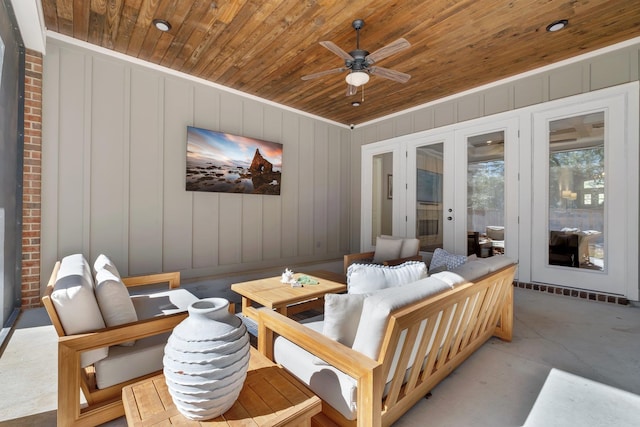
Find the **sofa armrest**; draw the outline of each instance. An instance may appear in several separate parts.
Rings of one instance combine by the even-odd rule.
[[[376,252],[372,251],[370,252],[350,254],[344,254],[344,274],[346,274],[349,266],[350,265],[358,261],[367,260],[372,260]]]
[[[172,289],[180,287],[180,272],[169,272],[165,273],[159,273],[155,274],[122,278],[124,284],[128,287],[142,286],[146,285],[155,284],[168,283],[170,289]]]
[[[339,370],[355,379],[358,383],[357,410],[358,425],[378,427],[381,421],[383,379],[382,374],[382,364],[303,325],[274,311],[260,308],[259,313],[258,338],[258,348],[260,352],[273,361],[273,346],[274,334],[279,335],[295,344]]]

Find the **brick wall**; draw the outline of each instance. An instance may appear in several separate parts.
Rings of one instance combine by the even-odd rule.
[[[41,158],[42,122],[42,54],[27,49],[25,56],[24,145],[23,203],[22,265],[22,276],[21,305],[23,309],[40,306],[40,245],[41,223]]]

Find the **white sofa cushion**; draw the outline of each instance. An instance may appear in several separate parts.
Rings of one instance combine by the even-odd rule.
[[[94,286],[90,268],[88,263],[82,254],[75,254],[64,257],[61,261],[51,298],[66,335],[73,335],[105,328],[105,324],[94,293]],[[108,347],[83,352],[81,356],[81,366],[85,367],[108,356]]]
[[[436,270],[440,269],[444,266],[446,270],[452,270],[459,266],[463,264],[467,261],[467,257],[463,255],[458,255],[449,253],[445,250],[441,248],[436,248],[432,257],[430,265],[430,270]]]
[[[385,266],[373,264],[354,264],[350,265],[347,271],[347,283],[348,293],[354,294],[361,293],[369,293],[390,287],[399,286],[416,281],[427,276],[427,267],[423,262],[417,261],[409,261],[396,266]]]
[[[127,323],[134,322],[138,320],[137,314],[127,288],[117,274],[117,269],[115,272],[107,266],[102,266],[96,271],[95,284],[95,290],[96,298],[106,325],[106,326],[111,327]],[[130,346],[134,345],[134,341],[128,341],[119,344],[125,346]]]
[[[491,257],[478,259],[478,261],[487,266],[489,270],[489,272],[493,272],[509,265],[513,264],[514,260],[508,256],[500,255],[496,255]]]
[[[282,337],[278,337],[274,342],[274,361],[280,364],[306,385],[319,397],[349,420],[355,420],[357,416],[357,381],[332,366],[324,364],[317,365],[315,356]],[[323,329],[322,322],[305,322],[304,325],[320,333]]]
[[[378,236],[376,239],[376,244],[373,261],[375,263],[381,263],[385,261],[392,260],[400,258],[400,256],[402,245],[402,239],[390,238],[383,236]]]
[[[441,292],[451,289],[450,285],[434,277],[429,277],[404,285],[401,289],[389,288],[379,291],[365,299],[359,325],[352,348],[377,361],[390,313],[400,308]]]

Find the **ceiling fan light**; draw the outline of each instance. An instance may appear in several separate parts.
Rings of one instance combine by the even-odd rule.
[[[346,77],[346,82],[350,85],[357,87],[367,83],[369,81],[370,77],[368,73],[361,71],[350,72]]]

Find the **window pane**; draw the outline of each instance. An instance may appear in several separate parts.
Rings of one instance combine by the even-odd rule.
[[[604,226],[605,176],[604,113],[599,112],[550,122],[549,129],[549,256],[548,260],[549,264],[568,267],[601,270],[605,269]]]
[[[373,173],[372,180],[373,184],[372,205],[372,240],[371,244],[375,246],[377,236],[382,235],[392,235],[392,204],[393,190],[392,186],[393,172],[393,153],[385,153],[373,156]]]
[[[478,257],[485,257],[504,253],[504,137],[504,131],[500,131],[468,138],[467,143],[467,207],[468,255],[475,253]]]
[[[443,248],[443,210],[442,206],[443,186],[443,143],[438,143],[416,148],[417,167],[416,206],[416,235],[420,241],[420,250],[432,252],[437,248]]]

